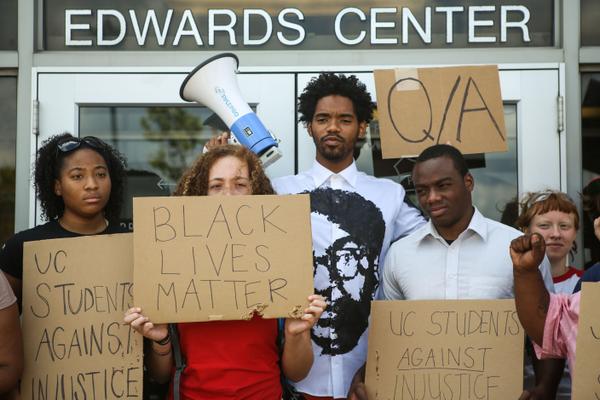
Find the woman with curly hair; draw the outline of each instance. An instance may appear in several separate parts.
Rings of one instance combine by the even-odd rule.
[[[218,321],[177,324],[179,347],[185,361],[185,368],[182,373],[180,384],[174,379],[174,389],[178,390],[182,399],[225,399],[278,400],[282,399],[281,372],[290,380],[297,381],[304,378],[311,368],[313,357],[310,335],[311,329],[322,313],[326,303],[321,296],[311,295],[308,299],[310,304],[300,319],[286,319],[283,329],[284,343],[280,361],[278,343],[278,322],[274,319],[263,319],[255,315],[250,321]],[[187,196],[242,195],[259,195],[274,194],[273,189],[257,157],[246,148],[234,145],[216,146],[201,156],[180,180],[175,195]],[[173,373],[174,361],[174,345],[167,324],[153,324],[137,306],[127,311],[124,321],[145,337],[151,340],[151,347],[144,359],[149,373],[159,382],[168,382]]]
[[[48,222],[30,229],[22,231],[9,238],[0,252],[0,267],[6,276],[18,300],[19,307],[21,303],[23,260],[23,242],[87,235],[121,233],[127,231],[116,222],[121,209],[125,170],[125,161],[119,152],[101,140],[91,136],[80,138],[64,133],[52,137],[44,142],[38,151],[35,163],[34,180],[37,196],[40,202],[42,214]]]

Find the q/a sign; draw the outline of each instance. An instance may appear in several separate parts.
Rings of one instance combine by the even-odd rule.
[[[467,66],[432,68],[407,68],[376,70],[374,72],[376,86],[383,158],[398,158],[418,155],[429,146],[442,143],[451,144],[466,154],[507,151],[508,147],[498,69],[494,64],[485,66]]]
[[[64,48],[94,47],[120,49],[225,49],[234,46],[245,49],[276,49],[297,48],[308,49],[362,47],[368,48],[435,47],[467,47],[471,45],[512,46],[551,45],[552,19],[548,11],[538,10],[542,6],[552,8],[548,1],[539,0],[523,4],[507,5],[500,1],[493,1],[480,5],[470,5],[457,1],[452,4],[429,1],[410,2],[410,6],[401,6],[402,2],[377,1],[373,2],[357,1],[355,6],[326,7],[320,2],[307,1],[302,7],[261,8],[260,0],[242,9],[224,2],[219,3],[220,8],[168,9],[77,8],[64,9]],[[550,34],[539,35],[540,26]]]

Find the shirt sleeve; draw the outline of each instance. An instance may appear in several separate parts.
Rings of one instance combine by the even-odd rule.
[[[396,251],[395,246],[392,245],[385,258],[384,263],[382,285],[383,298],[389,300],[401,300],[405,299],[404,295],[394,274],[396,256],[395,258]]]
[[[550,294],[550,302],[544,327],[543,342],[541,347],[534,342],[534,347],[538,358],[568,358],[572,367],[575,354],[575,346],[578,329],[580,294],[578,293],[574,295],[556,294]]]
[[[16,302],[16,298],[11,288],[9,283],[4,274],[0,272],[0,310],[4,309],[10,306]]]
[[[18,279],[22,279],[23,251],[23,241],[16,235],[8,239],[0,251],[0,269],[4,272]]]
[[[396,219],[394,222],[394,233],[392,237],[392,241],[395,241],[413,232],[426,222],[419,209],[406,197],[405,192],[402,186],[398,184],[397,197],[397,201],[400,206]]]

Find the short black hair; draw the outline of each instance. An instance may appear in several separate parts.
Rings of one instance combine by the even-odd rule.
[[[353,102],[354,111],[359,122],[364,122],[369,123],[372,118],[375,105],[365,85],[354,75],[347,76],[343,74],[335,74],[327,71],[312,79],[307,85],[299,97],[298,110],[300,114],[299,120],[305,123],[310,123],[313,119],[317,103],[321,98],[332,95],[336,95],[349,98]]]
[[[34,183],[38,198],[41,204],[42,216],[49,220],[54,220],[63,215],[65,206],[63,199],[54,192],[55,180],[59,178],[64,159],[75,151],[63,152],[58,149],[58,145],[71,139],[78,140],[69,133],[63,133],[52,137],[44,141],[38,151],[34,169]],[[90,146],[83,140],[77,149],[88,148],[95,151],[102,156],[107,165],[111,184],[111,192],[107,203],[104,209],[104,217],[113,222],[119,217],[123,201],[126,162],[123,156],[114,148],[99,139],[94,138],[94,146]]]
[[[433,159],[443,157],[447,157],[451,159],[457,171],[464,177],[469,171],[467,164],[461,152],[453,146],[446,144],[436,144],[423,150],[416,160],[416,164],[418,164]]]

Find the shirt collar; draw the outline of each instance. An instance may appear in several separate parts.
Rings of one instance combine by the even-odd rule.
[[[476,207],[474,207],[474,213],[467,230],[471,230],[477,234],[485,241],[487,240],[487,236],[488,228],[486,220],[484,216],[480,213]]]
[[[485,218],[479,211],[475,206],[474,208],[474,212],[470,222],[468,226],[465,231],[472,231],[477,234],[485,241],[487,240],[487,236],[488,228],[487,223]],[[431,236],[440,240],[445,241],[438,232],[430,219],[419,231],[415,232],[415,238],[419,241],[423,240],[426,236]]]
[[[317,188],[321,186],[335,173],[331,171],[325,167],[315,160],[310,170],[308,170],[308,174],[312,177],[314,183]],[[344,180],[354,188],[356,188],[356,184],[358,175],[358,171],[355,163],[353,160],[352,164],[337,174],[338,175],[344,178]]]

